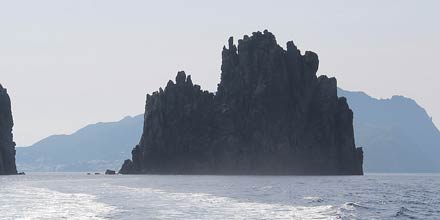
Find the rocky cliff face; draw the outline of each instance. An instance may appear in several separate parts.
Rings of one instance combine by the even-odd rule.
[[[228,48],[224,47],[222,54],[221,79],[216,95],[203,91],[183,72],[177,73],[176,82],[169,81],[165,89],[147,96],[143,134],[139,144],[132,150],[132,160],[126,160],[121,169],[120,173],[215,174],[362,174],[363,153],[361,148],[355,148],[353,128],[353,113],[348,106],[345,98],[338,98],[336,79],[324,76],[316,77],[319,64],[318,56],[308,50],[303,56],[292,42],[288,42],[285,50],[277,44],[275,37],[272,33],[265,31],[255,33],[238,41],[238,47],[229,39]]]
[[[11,102],[6,89],[0,85],[0,175],[11,174],[15,174],[17,173],[15,161],[15,144],[13,141],[13,137],[12,132],[13,122],[11,110]]]

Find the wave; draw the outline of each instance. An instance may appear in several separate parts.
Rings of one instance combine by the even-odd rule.
[[[369,207],[365,206],[352,202],[347,202],[349,203],[345,203],[344,206],[347,207],[360,208],[365,209],[369,209]]]
[[[396,212],[395,217],[406,217],[410,219],[415,219],[417,218],[413,216],[409,213],[414,213],[414,211],[412,211],[405,207],[402,207]]]
[[[337,212],[338,218],[339,219],[358,219],[358,214],[371,208],[364,206],[354,202],[346,202],[339,207]]]
[[[306,200],[310,201],[314,203],[320,203],[324,201],[321,197],[320,197],[306,196],[308,197],[303,197],[304,200]]]

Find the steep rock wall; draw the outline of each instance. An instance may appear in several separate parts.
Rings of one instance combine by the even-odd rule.
[[[13,122],[11,108],[11,103],[9,95],[7,94],[7,90],[0,85],[0,175],[16,174],[17,173],[15,161],[15,142],[13,142],[13,137],[12,132]]]

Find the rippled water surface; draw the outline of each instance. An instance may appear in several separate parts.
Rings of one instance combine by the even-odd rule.
[[[440,175],[384,174],[373,174],[362,176],[203,176],[144,175],[140,176],[122,175],[111,176],[97,175],[86,175],[82,173],[41,173],[22,176],[0,176],[0,219],[440,219]]]

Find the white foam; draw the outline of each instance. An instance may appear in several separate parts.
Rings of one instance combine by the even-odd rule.
[[[319,197],[313,196],[307,196],[302,199],[307,200],[313,202],[323,202],[323,199]]]
[[[75,220],[86,219],[97,220],[104,219],[117,209],[116,208],[103,203],[97,202],[95,196],[86,194],[71,194],[54,191],[47,189],[32,187],[22,185],[18,185],[13,187],[1,188],[0,191],[0,218],[5,219],[21,219],[25,220],[44,219],[71,219]]]
[[[297,206],[282,204],[261,203],[252,201],[241,201],[236,199],[203,193],[194,193],[168,192],[163,190],[150,188],[133,188],[118,186],[114,186],[116,191],[124,191],[129,194],[131,198],[135,197],[144,198],[145,207],[143,211],[149,210],[147,216],[154,219],[306,219],[337,219],[337,209],[331,205],[313,206]]]

